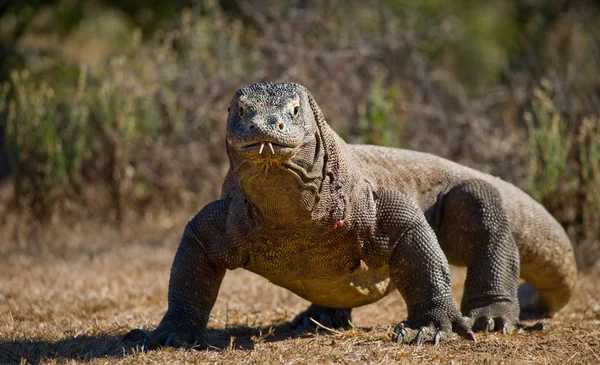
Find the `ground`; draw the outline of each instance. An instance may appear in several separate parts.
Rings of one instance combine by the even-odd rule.
[[[76,233],[66,232],[54,244],[33,249],[11,249],[7,240],[0,244],[0,322],[0,364],[49,363],[135,364],[142,363],[298,363],[363,363],[384,364],[397,362],[408,363],[600,363],[600,283],[597,270],[581,274],[576,293],[568,306],[552,319],[546,321],[546,331],[505,336],[497,334],[478,334],[478,343],[467,342],[455,336],[448,342],[437,347],[429,346],[398,345],[390,341],[393,326],[406,317],[406,308],[400,295],[395,293],[374,304],[356,309],[353,314],[354,329],[334,333],[324,330],[308,332],[291,330],[286,322],[308,305],[306,301],[256,275],[240,270],[227,273],[209,323],[208,341],[214,346],[207,350],[164,349],[143,353],[124,346],[120,341],[123,334],[136,327],[154,328],[167,310],[167,294],[169,271],[183,223],[169,223],[167,228],[156,227],[141,234],[134,232],[126,235],[100,230],[92,235],[79,228]],[[460,299],[465,270],[453,268],[454,294]]]

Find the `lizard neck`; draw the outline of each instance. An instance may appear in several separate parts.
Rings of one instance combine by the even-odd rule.
[[[262,164],[258,165],[244,160],[232,161],[233,173],[243,194],[252,205],[261,224],[280,229],[309,225],[317,229],[330,230],[343,224],[346,214],[346,207],[348,203],[348,196],[347,192],[351,191],[354,182],[348,179],[345,157],[345,143],[330,129],[324,132],[320,128],[311,141],[307,143],[289,160],[277,165]]]

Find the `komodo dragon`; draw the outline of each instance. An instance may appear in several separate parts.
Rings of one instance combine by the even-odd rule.
[[[577,273],[572,247],[563,229],[543,207],[516,187],[500,179],[429,154],[385,147],[346,144],[327,124],[318,105],[305,87],[290,83],[261,83],[242,87],[232,99],[227,120],[226,145],[230,166],[222,191],[221,199],[208,204],[186,226],[171,269],[167,312],[157,328],[149,333],[134,329],[125,338],[151,348],[159,346],[188,346],[202,343],[210,313],[227,269],[246,268],[314,303],[294,319],[293,324],[307,324],[309,317],[333,327],[349,325],[351,308],[375,302],[395,289],[399,290],[407,304],[408,318],[396,327],[393,338],[399,342],[438,343],[454,332],[467,339],[476,340],[473,331],[498,331],[509,333],[519,326],[519,311],[551,316],[567,303],[574,287]],[[468,267],[460,312],[451,294],[449,263]],[[527,282],[519,287],[519,277]]]

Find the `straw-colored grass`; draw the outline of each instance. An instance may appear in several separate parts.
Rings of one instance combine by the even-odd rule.
[[[594,273],[581,274],[575,295],[569,305],[554,318],[546,321],[547,329],[541,332],[504,336],[497,334],[478,334],[478,343],[468,342],[457,337],[439,347],[400,345],[390,342],[390,335],[394,325],[406,317],[406,308],[400,295],[395,293],[374,304],[356,309],[353,314],[354,329],[337,333],[293,331],[284,323],[309,304],[290,292],[246,271],[239,270],[227,273],[209,323],[208,340],[214,347],[208,350],[161,349],[144,353],[123,346],[119,339],[129,330],[138,327],[153,328],[165,313],[169,271],[176,245],[180,221],[159,235],[148,231],[144,234],[132,234],[125,238],[110,232],[62,234],[65,243],[56,247],[74,247],[74,251],[66,255],[50,251],[43,255],[32,253],[9,253],[0,260],[0,364],[25,363],[71,363],[88,362],[96,364],[129,363],[295,363],[492,363],[600,363],[600,282]],[[457,297],[461,295],[464,270],[459,269],[452,271],[456,282],[454,292]],[[89,247],[83,246],[81,242],[89,242]]]

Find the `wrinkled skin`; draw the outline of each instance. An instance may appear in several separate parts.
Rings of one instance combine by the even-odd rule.
[[[131,331],[125,339],[150,348],[161,346],[204,346],[203,335],[223,277],[227,269],[244,268],[256,273],[314,303],[294,319],[292,325],[311,326],[316,321],[327,327],[345,328],[350,324],[351,308],[375,302],[393,290],[399,290],[407,304],[408,318],[395,328],[394,341],[438,344],[454,332],[466,339],[475,340],[474,331],[498,331],[509,333],[519,326],[520,302],[523,312],[552,315],[566,304],[577,277],[571,245],[562,228],[540,205],[514,186],[496,178],[431,155],[411,151],[372,146],[348,145],[329,128],[312,96],[301,85],[264,83],[246,86],[237,92],[231,101],[227,124],[226,145],[230,166],[220,199],[206,206],[187,224],[172,266],[169,290],[169,308],[157,329],[149,333],[138,330]],[[449,263],[467,266],[467,277],[460,309],[451,295]],[[521,291],[517,285],[520,277],[529,282]]]

